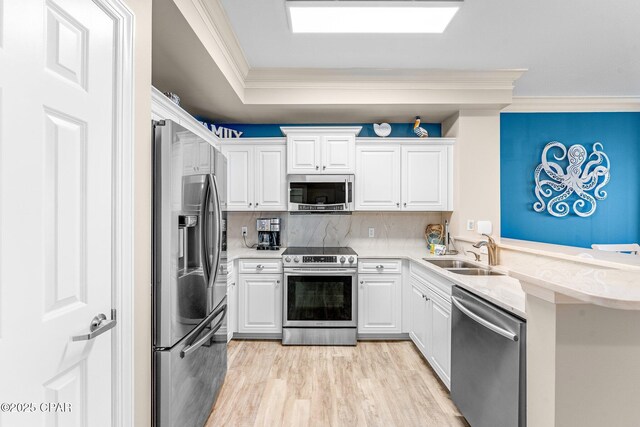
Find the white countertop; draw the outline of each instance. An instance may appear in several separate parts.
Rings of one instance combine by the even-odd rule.
[[[403,248],[369,249],[353,247],[360,259],[382,258],[407,259],[416,263],[440,275],[455,284],[489,301],[506,310],[526,319],[525,306],[525,295],[518,280],[508,276],[466,276],[453,273],[436,266],[421,258],[447,259],[461,259],[486,268],[485,264],[473,262],[469,258],[461,256],[434,256],[429,254],[425,248],[419,248],[411,249]],[[280,258],[286,247],[278,251],[268,251],[245,248],[229,248],[228,253],[228,261],[245,258]],[[504,272],[500,267],[495,269]]]
[[[460,259],[475,265],[486,268],[486,264],[475,262],[464,256],[436,256],[429,254],[425,248],[412,250],[408,249],[401,249],[375,250],[354,248],[360,259],[383,258],[396,258],[407,259],[420,265],[440,275],[453,283],[522,318],[526,319],[525,304],[525,294],[520,285],[519,281],[507,275],[501,276],[469,276],[457,274],[435,266],[422,258],[441,259]],[[499,266],[491,268],[503,273],[507,273],[503,267]]]
[[[615,309],[634,310],[640,310],[640,271],[612,269],[598,266],[572,265],[568,263],[556,261],[549,261],[539,265],[521,265],[512,267],[508,274],[522,282],[529,283],[573,298],[588,303]]]

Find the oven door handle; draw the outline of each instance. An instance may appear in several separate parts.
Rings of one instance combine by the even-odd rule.
[[[357,271],[356,269],[340,268],[314,268],[316,269],[310,268],[285,268],[285,272],[308,273],[310,274],[315,273],[338,273],[336,272],[343,273],[351,273],[355,274]]]

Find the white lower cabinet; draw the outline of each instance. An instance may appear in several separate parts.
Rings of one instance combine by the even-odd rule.
[[[229,262],[227,277],[227,341],[233,338],[233,334],[237,331],[237,288],[238,290],[236,276],[233,270],[233,262]]]
[[[410,300],[406,306],[410,309],[410,317],[409,334],[411,339],[436,372],[446,386],[450,388],[451,330],[451,302],[446,300],[442,295],[442,291],[433,286],[425,279],[416,276],[412,274],[410,278],[411,293]]]
[[[431,306],[430,301],[426,299],[427,291],[417,280],[410,278],[411,290],[410,305],[410,337],[414,343],[425,357],[427,357],[428,349],[431,345],[430,328],[429,329]]]
[[[447,303],[442,299],[435,295],[431,295],[430,301],[431,303],[431,332],[432,336],[431,343],[431,349],[429,359],[431,365],[441,378],[445,384],[449,387],[450,381],[451,338],[451,303]]]
[[[240,274],[238,282],[238,332],[243,333],[282,333],[282,290],[283,276],[280,274]]]
[[[394,274],[360,274],[358,278],[359,282],[358,299],[358,332],[360,335],[367,334],[378,334],[401,333],[401,309],[402,305],[401,300],[401,292],[402,276]]]

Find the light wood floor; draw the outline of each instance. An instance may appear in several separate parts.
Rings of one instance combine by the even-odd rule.
[[[430,367],[422,358],[411,342],[359,342],[356,347],[283,346],[277,341],[234,341],[228,346],[228,373],[215,406],[206,426],[385,426],[469,426],[449,398],[449,394]]]

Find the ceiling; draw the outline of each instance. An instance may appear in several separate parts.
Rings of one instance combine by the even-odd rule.
[[[616,0],[614,9],[594,0],[465,0],[463,7],[443,35],[327,35],[291,34],[288,28],[283,0],[153,0],[153,85],[162,91],[172,91],[179,95],[186,110],[221,123],[309,123],[406,122],[419,114],[431,122],[439,122],[463,109],[499,110],[516,102],[539,96],[582,96],[633,97],[631,108],[637,108],[640,91],[640,3],[635,0]],[[556,102],[554,97],[543,102]]]
[[[618,0],[614,2],[587,0],[465,0],[460,10],[443,34],[410,35],[292,34],[289,29],[283,0],[221,0],[250,68],[374,68],[468,70],[529,69],[515,84],[514,96],[640,96],[640,2],[636,0]]]

